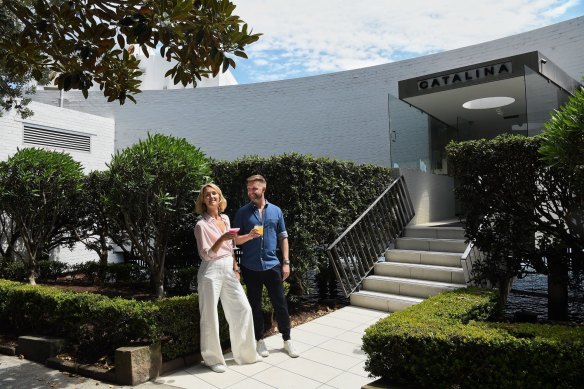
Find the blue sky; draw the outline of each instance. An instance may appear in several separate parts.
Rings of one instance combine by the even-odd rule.
[[[231,71],[240,84],[287,79],[347,70],[382,64],[479,43],[535,29],[565,20],[584,15],[584,0],[358,0],[232,0],[237,6],[235,12],[257,32],[264,33],[259,41],[247,48],[249,60],[237,59],[237,68]]]

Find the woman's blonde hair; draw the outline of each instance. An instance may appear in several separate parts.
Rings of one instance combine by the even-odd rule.
[[[207,183],[201,187],[200,191],[197,198],[195,202],[195,212],[201,215],[207,211],[207,208],[203,201],[204,191],[207,187],[214,189],[219,195],[219,213],[223,212],[227,206],[227,202],[222,193],[221,189],[215,184],[211,183]]]

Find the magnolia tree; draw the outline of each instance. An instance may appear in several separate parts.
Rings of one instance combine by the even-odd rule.
[[[111,184],[108,202],[108,213],[114,229],[122,232],[124,237],[128,240],[135,254],[144,260],[148,265],[155,288],[156,297],[164,297],[164,278],[165,262],[170,240],[174,232],[187,223],[190,214],[192,214],[197,191],[201,185],[209,180],[210,169],[208,161],[203,152],[183,139],[156,134],[114,155],[110,164]]]
[[[157,50],[164,59],[177,62],[167,73],[177,83],[196,85],[197,81],[236,66],[235,57],[246,58],[245,47],[259,39],[260,34],[253,34],[239,17],[233,14],[236,5],[227,0],[175,0],[161,1],[139,0],[92,0],[70,1],[38,0],[0,0],[0,61],[0,97],[6,96],[12,103],[11,96],[22,94],[23,80],[46,81],[47,70],[60,90],[80,89],[86,98],[90,87],[98,85],[109,102],[118,100],[122,105],[127,99],[135,102],[134,95],[140,92],[140,61],[132,53],[136,48],[149,57],[151,50]],[[7,70],[7,82],[2,82],[2,67]]]
[[[79,162],[73,160],[71,156],[65,153],[34,148],[26,148],[18,151],[0,166],[0,204],[5,216],[14,223],[24,249],[23,260],[27,269],[29,282],[35,284],[35,274],[38,260],[43,256],[48,255],[49,251],[57,246],[74,244],[75,238],[72,229],[77,222],[77,209],[83,176],[82,168]]]

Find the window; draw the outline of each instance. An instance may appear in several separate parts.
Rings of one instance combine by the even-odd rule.
[[[24,143],[26,144],[38,146],[45,146],[80,151],[91,152],[91,135],[77,132],[55,129],[33,124],[24,124]]]

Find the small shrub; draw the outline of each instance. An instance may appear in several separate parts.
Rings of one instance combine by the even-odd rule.
[[[91,360],[106,354],[112,356],[116,348],[136,344],[150,344],[158,341],[162,343],[163,359],[167,360],[199,351],[200,343],[198,298],[196,294],[185,296],[161,299],[154,302],[129,300],[118,298],[110,298],[96,294],[65,291],[54,287],[25,285],[14,281],[0,280],[0,327],[17,335],[26,334],[46,335],[66,338],[70,344],[78,346],[77,355],[84,359]],[[228,327],[223,313],[220,308],[220,337],[223,343],[229,339]]]
[[[0,268],[0,277],[6,279],[16,281],[22,281],[26,279],[27,275],[27,270],[22,260],[5,260]]]
[[[149,274],[147,270],[142,268],[138,264],[131,262],[126,263],[116,263],[108,264],[106,272],[106,282],[111,283],[121,284],[128,283],[141,283],[146,282],[149,278]]]
[[[87,282],[91,284],[95,284],[98,280],[99,272],[99,263],[92,261],[88,261],[82,263],[70,265],[69,268],[69,274],[75,277],[81,277]]]
[[[478,388],[579,388],[584,379],[582,364],[584,357],[584,327],[578,326],[572,327],[555,325],[509,324],[485,322],[495,316],[498,310],[497,293],[487,290],[469,288],[439,294],[401,312],[397,312],[368,328],[363,339],[363,349],[368,355],[366,370],[391,382],[425,388],[443,387]]]
[[[69,269],[69,265],[66,263],[54,260],[43,260],[38,262],[38,280],[42,282],[50,281],[54,282],[60,277],[64,275]]]
[[[191,292],[196,286],[196,279],[199,266],[188,266],[184,267],[175,267],[167,269],[165,273],[165,289],[174,289],[177,293],[187,294]]]

